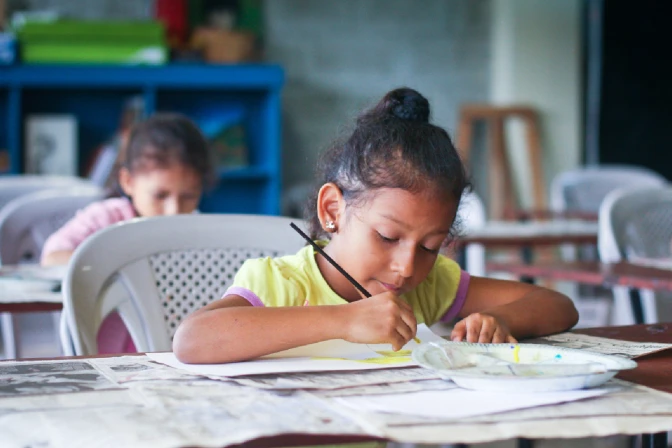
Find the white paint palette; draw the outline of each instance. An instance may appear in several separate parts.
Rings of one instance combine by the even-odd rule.
[[[422,344],[413,350],[412,358],[418,365],[434,371],[443,378],[454,381],[458,386],[469,389],[497,392],[543,392],[572,390],[596,387],[606,382],[622,370],[631,369],[637,366],[637,362],[618,356],[600,354],[582,350],[535,344],[484,344],[446,341],[438,343],[434,342]]]

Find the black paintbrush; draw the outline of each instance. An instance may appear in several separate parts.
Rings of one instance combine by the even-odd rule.
[[[363,287],[341,267],[328,255],[307,235],[297,226],[293,223],[290,223],[290,226],[296,231],[309,243],[313,246],[315,250],[319,253],[328,261],[345,277],[350,281],[352,285],[356,287],[367,298],[371,297],[371,294]],[[421,343],[420,339],[413,337],[413,340],[417,343]]]
[[[328,255],[307,235],[297,226],[293,223],[290,223],[290,226],[302,236],[306,241],[312,245],[317,252],[321,255],[330,263],[354,286],[366,297],[371,297],[371,294],[363,287],[341,267]]]

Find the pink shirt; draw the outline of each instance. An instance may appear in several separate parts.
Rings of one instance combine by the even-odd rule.
[[[73,251],[88,237],[96,232],[116,223],[132,219],[138,216],[130,200],[126,198],[111,198],[91,204],[78,212],[75,216],[62,227],[48,238],[42,250],[42,260],[47,254],[58,251]],[[113,311],[102,322],[97,336],[98,350],[100,354],[137,352],[132,339],[119,315]]]
[[[61,228],[49,237],[43,247],[42,254],[42,261],[48,253],[60,251],[73,251],[88,237],[96,232],[113,224],[132,219],[138,216],[130,200],[126,198],[111,198],[91,204],[85,208],[77,212],[76,216],[69,221]]]

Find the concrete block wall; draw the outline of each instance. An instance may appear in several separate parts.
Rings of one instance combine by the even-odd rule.
[[[141,19],[145,19],[151,17],[152,0],[7,0],[10,9],[22,9],[41,10],[46,9],[55,11],[69,18],[86,19],[124,19],[128,20]]]
[[[285,67],[287,80],[283,95],[283,128],[284,188],[311,181],[313,168],[318,154],[349,126],[362,108],[373,105],[387,90],[404,85],[415,88],[431,100],[434,121],[454,133],[457,123],[458,106],[463,102],[488,101],[490,81],[490,0],[344,0],[334,1],[312,0],[268,0],[265,4],[265,47],[267,60],[280,63]]]

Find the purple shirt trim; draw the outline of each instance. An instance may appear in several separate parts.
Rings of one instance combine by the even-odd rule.
[[[257,295],[248,289],[236,286],[232,286],[224,293],[223,297],[226,297],[228,295],[237,295],[243,298],[249,302],[252,306],[257,307],[264,307],[265,305]]]
[[[466,300],[467,292],[470,280],[470,274],[465,271],[461,271],[460,279],[458,287],[454,301],[444,315],[440,320],[442,322],[449,322],[453,320],[459,313],[463,307]]]

